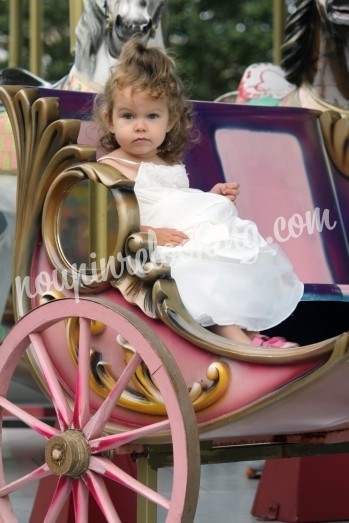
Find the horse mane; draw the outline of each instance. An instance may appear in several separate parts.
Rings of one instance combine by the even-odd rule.
[[[282,51],[281,66],[285,73],[286,79],[291,83],[299,87],[304,79],[304,74],[310,65],[312,44],[315,30],[316,8],[316,0],[296,0],[295,5],[296,9],[288,17],[285,28],[285,36],[284,43],[281,50]]]
[[[79,71],[82,67],[82,63],[84,68],[88,67],[88,73],[92,75],[95,67],[94,58],[102,42],[104,34],[103,25],[106,24],[106,15],[97,2],[90,0],[84,0],[84,7],[83,12],[76,27],[75,65]]]

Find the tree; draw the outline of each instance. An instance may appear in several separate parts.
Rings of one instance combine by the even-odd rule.
[[[235,90],[244,70],[249,64],[260,61],[272,61],[272,29],[273,17],[272,2],[268,0],[245,0],[241,2],[229,2],[222,0],[169,0],[167,19],[165,26],[166,42],[169,47],[174,50],[178,58],[178,64],[179,70],[189,83],[192,99],[211,100],[226,92]]]

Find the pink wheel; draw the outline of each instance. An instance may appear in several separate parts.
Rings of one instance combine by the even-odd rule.
[[[28,484],[53,474],[60,476],[44,522],[54,522],[66,500],[72,495],[76,523],[88,522],[88,498],[92,494],[106,520],[114,523],[120,521],[116,500],[112,501],[104,484],[104,478],[120,483],[167,511],[166,523],[193,522],[198,497],[200,470],[200,457],[197,425],[186,385],[174,360],[162,343],[146,325],[131,313],[116,306],[85,298],[77,302],[73,299],[63,299],[47,303],[31,311],[18,322],[6,337],[1,347],[0,376],[0,406],[42,436],[45,449],[45,461],[27,475],[10,483],[6,483],[6,471],[1,457],[0,464],[0,515],[6,523],[17,522],[8,495]],[[169,497],[162,495],[123,471],[109,458],[112,452],[123,453],[156,440],[172,443],[174,460],[172,490]],[[57,427],[52,427],[37,419],[6,399],[9,383],[16,367],[30,344],[31,359],[36,361],[38,375],[51,398],[57,415]],[[130,388],[139,365],[145,365],[166,406],[167,416],[140,416],[142,422],[138,425],[134,422],[127,424],[123,419],[117,430],[118,399]],[[90,388],[92,347],[96,347],[96,331],[108,332],[108,340],[122,336],[131,349],[120,373],[118,358],[111,363],[118,376],[106,397],[96,402]],[[64,339],[57,339],[57,330],[73,319],[78,324],[78,348],[75,368],[75,389],[72,394],[50,353],[53,343],[61,352],[70,350]],[[113,418],[112,431],[107,427],[111,414]],[[99,350],[105,337],[99,340]],[[114,353],[119,348],[115,342]],[[104,327],[97,330],[96,325]]]

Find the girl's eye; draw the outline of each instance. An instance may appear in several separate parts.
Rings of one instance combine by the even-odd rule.
[[[159,116],[155,113],[152,113],[148,115],[148,119],[155,119]]]
[[[132,114],[130,113],[125,113],[122,117],[127,120],[129,120],[133,118]]]

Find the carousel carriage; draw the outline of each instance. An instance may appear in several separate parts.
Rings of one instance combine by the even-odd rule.
[[[195,109],[202,140],[186,153],[192,185],[206,190],[216,181],[239,179],[243,188],[238,210],[258,222],[263,235],[279,241],[305,284],[305,295],[293,315],[278,328],[278,333],[300,341],[300,348],[276,350],[235,344],[197,325],[184,308],[167,266],[153,266],[150,260],[151,238],[140,232],[139,215],[132,183],[108,165],[98,164],[98,130],[91,118],[94,94],[11,86],[0,88],[0,97],[9,115],[16,143],[18,171],[17,214],[13,266],[13,297],[16,322],[1,344],[0,381],[0,402],[3,420],[10,414],[42,436],[44,460],[26,475],[8,483],[2,459],[0,478],[0,521],[16,521],[10,494],[33,482],[54,481],[52,499],[42,495],[38,502],[46,514],[35,518],[55,522],[68,503],[72,507],[69,521],[87,522],[91,513],[90,497],[94,499],[105,521],[133,521],[131,516],[122,516],[126,497],[113,491],[117,484],[138,498],[138,521],[156,520],[156,509],[168,523],[194,521],[200,481],[200,463],[336,453],[348,451],[349,417],[347,308],[349,299],[348,230],[349,174],[340,170],[347,143],[335,132],[337,121],[334,115],[296,108],[249,107],[196,101]],[[55,410],[55,425],[37,418],[7,397],[10,381],[23,359]],[[172,465],[172,482],[169,493],[158,493],[153,471],[165,465]],[[119,462],[126,456],[137,466],[122,467]]]

